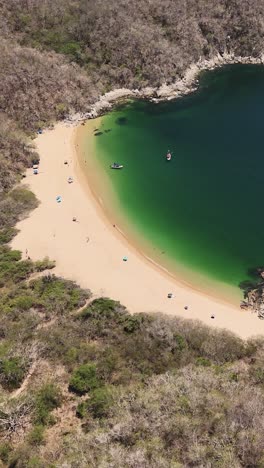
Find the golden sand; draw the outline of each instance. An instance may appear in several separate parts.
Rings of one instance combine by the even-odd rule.
[[[21,250],[25,256],[26,248],[32,260],[40,259],[46,256],[56,261],[55,274],[74,280],[83,287],[91,289],[95,297],[107,296],[119,301],[132,312],[160,312],[200,320],[209,325],[228,329],[245,338],[264,333],[264,322],[259,320],[256,315],[220,301],[193,289],[171,277],[164,271],[141,254],[136,248],[132,246],[118,230],[118,225],[114,228],[100,205],[100,199],[96,199],[89,186],[85,172],[78,159],[75,145],[76,141],[76,128],[60,123],[54,129],[37,136],[36,146],[40,156],[39,175],[33,175],[32,169],[28,170],[23,181],[36,195],[40,202],[40,206],[16,226],[21,230],[12,243],[12,247]],[[61,204],[55,201],[58,195],[62,198]],[[173,299],[166,298],[169,292],[173,293]],[[73,183],[68,183],[68,176],[73,177]],[[124,256],[128,258],[127,262],[122,261]],[[66,159],[69,164],[63,164]],[[183,309],[187,304],[188,310]],[[88,179],[94,174],[89,174]],[[215,318],[211,319],[213,313]]]

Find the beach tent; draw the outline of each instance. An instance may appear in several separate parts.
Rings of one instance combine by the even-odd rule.
[[[62,200],[61,196],[57,196],[56,199],[57,203],[60,203]]]

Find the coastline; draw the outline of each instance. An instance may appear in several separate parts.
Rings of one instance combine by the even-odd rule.
[[[77,124],[86,120],[96,118],[108,111],[118,102],[131,98],[136,99],[147,99],[153,102],[158,103],[162,101],[171,100],[181,97],[197,90],[199,82],[199,76],[201,72],[212,70],[228,65],[242,64],[249,65],[264,65],[264,53],[259,57],[253,57],[249,56],[245,57],[237,56],[233,53],[224,52],[223,55],[218,54],[212,58],[207,60],[200,59],[195,63],[190,64],[186,70],[183,77],[179,79],[174,83],[169,85],[165,83],[157,88],[149,86],[141,89],[118,88],[110,91],[101,96],[91,107],[89,111],[84,113],[77,113],[69,116],[64,120],[68,123],[73,123]]]
[[[192,319],[198,319],[210,326],[225,328],[245,338],[263,333],[264,327],[255,314],[251,313],[221,302],[178,282],[150,261],[128,243],[121,233],[111,226],[100,206],[96,203],[82,170],[74,146],[77,129],[64,123],[55,125],[54,130],[46,131],[36,139],[36,146],[40,156],[40,171],[36,177],[29,168],[23,182],[35,193],[40,202],[40,206],[16,226],[21,230],[12,242],[12,247],[22,250],[24,256],[26,248],[33,260],[48,256],[56,261],[55,274],[77,281],[82,287],[90,288],[95,297],[108,296],[123,303],[130,312],[160,312]],[[73,184],[68,184],[67,179],[70,175],[74,178]],[[60,194],[62,198],[62,203],[56,203],[56,198]],[[166,298],[169,292],[173,293],[174,299]],[[124,255],[128,256],[128,262],[121,261]],[[73,215],[77,217],[77,222],[72,222]],[[64,165],[65,158],[69,161],[69,165]],[[210,319],[213,312],[215,319]],[[188,304],[188,310],[183,309]]]

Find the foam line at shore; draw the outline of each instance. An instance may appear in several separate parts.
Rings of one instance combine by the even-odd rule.
[[[55,273],[78,282],[83,287],[90,288],[95,296],[108,296],[121,302],[132,312],[161,312],[193,319],[199,319],[209,325],[228,329],[245,338],[264,333],[264,323],[259,320],[256,315],[227,304],[222,303],[177,281],[151,262],[126,241],[122,233],[115,229],[107,219],[102,209],[93,196],[78,160],[75,148],[76,128],[60,123],[55,126],[54,130],[46,131],[36,139],[36,146],[40,156],[40,173],[35,177],[29,169],[23,182],[35,193],[40,202],[39,207],[17,226],[20,231],[12,243],[12,247],[20,250],[25,254],[26,248],[33,261],[47,256],[56,261]],[[73,176],[74,183],[68,185],[67,178]],[[59,194],[62,198],[62,203],[56,203],[56,198]],[[166,298],[169,292],[173,293],[173,299]],[[127,262],[121,261],[125,255],[129,258]],[[76,217],[77,222],[72,222],[72,217]],[[210,318],[213,313],[216,319]],[[188,310],[183,309],[187,304]],[[68,164],[63,164],[66,159]]]

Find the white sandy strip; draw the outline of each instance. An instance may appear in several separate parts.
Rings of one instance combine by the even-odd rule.
[[[24,181],[35,194],[41,203],[38,208],[31,213],[29,217],[18,224],[20,232],[12,243],[12,247],[21,250],[25,256],[26,248],[32,260],[36,260],[48,256],[56,261],[55,273],[69,279],[75,280],[83,287],[90,288],[95,296],[108,296],[121,302],[132,312],[161,312],[200,320],[207,324],[228,329],[245,338],[255,335],[264,334],[264,321],[259,320],[256,315],[220,302],[177,282],[152,265],[123,239],[108,221],[89,190],[88,185],[80,169],[74,146],[75,129],[59,123],[54,129],[38,136],[36,143],[40,156],[39,175],[33,175],[32,170],[28,170]],[[176,296],[171,300],[166,297],[170,291]],[[75,181],[71,184],[66,183],[70,175]],[[62,198],[61,204],[55,201],[59,194]],[[128,258],[127,262],[121,261],[125,254]],[[215,313],[215,320],[211,319],[211,313]],[[69,161],[69,165],[64,165],[65,158]],[[77,222],[72,221],[73,216],[77,218]],[[185,305],[189,306],[188,311],[184,310]]]

